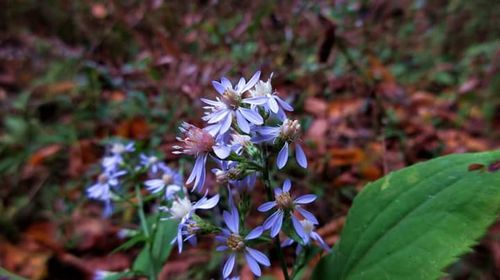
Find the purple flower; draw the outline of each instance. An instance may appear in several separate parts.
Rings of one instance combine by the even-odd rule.
[[[182,249],[183,238],[182,237],[185,232],[185,228],[192,222],[191,218],[195,211],[199,209],[210,209],[216,206],[219,200],[219,195],[216,195],[209,199],[207,198],[205,194],[200,200],[193,204],[186,195],[182,198],[178,197],[173,202],[171,207],[160,207],[159,210],[166,212],[171,215],[167,219],[174,219],[179,220],[178,231],[176,237],[173,242],[177,241],[179,250],[181,253]]]
[[[254,138],[254,141],[259,142],[272,142],[275,144],[282,143],[282,146],[278,154],[276,162],[279,169],[281,169],[285,166],[288,161],[289,149],[290,145],[295,145],[295,157],[298,164],[303,168],[307,168],[307,159],[301,145],[298,143],[298,139],[300,132],[300,123],[296,120],[285,119],[282,125],[277,127],[262,127],[257,130],[258,136]]]
[[[208,130],[199,128],[193,125],[187,123],[183,123],[180,128],[182,135],[183,136],[176,139],[182,143],[182,147],[178,145],[173,147],[176,151],[172,153],[179,154],[185,154],[192,155],[196,157],[195,163],[192,171],[186,182],[187,185],[194,182],[193,189],[194,190],[200,191],[204,184],[206,175],[205,167],[208,155],[212,150],[219,158],[223,159],[230,155],[230,148],[225,145],[217,143],[213,135]]]
[[[211,82],[216,90],[221,96],[216,98],[216,100],[211,100],[203,98],[201,100],[209,106],[203,107],[208,110],[203,118],[208,124],[213,125],[218,134],[225,134],[230,128],[234,117],[235,118],[239,128],[246,133],[250,133],[250,124],[258,125],[262,125],[264,121],[261,115],[255,110],[251,108],[243,107],[244,104],[253,105],[259,105],[243,94],[251,89],[257,82],[260,76],[260,71],[257,71],[247,83],[242,77],[234,88],[230,81],[227,78],[223,77],[220,82],[216,81]]]
[[[261,272],[260,265],[270,266],[270,262],[267,256],[261,252],[246,245],[247,241],[255,239],[261,236],[263,231],[262,227],[257,227],[245,235],[240,234],[239,221],[239,214],[235,206],[233,204],[230,212],[224,211],[223,217],[228,229],[222,229],[222,235],[217,236],[215,239],[221,243],[216,249],[218,251],[229,251],[229,256],[223,267],[223,278],[226,279],[231,275],[235,267],[237,255],[243,253],[248,265],[255,276],[261,276]]]
[[[140,165],[151,170],[152,173],[157,173],[160,168],[161,165],[162,167],[162,162],[155,156],[153,155],[149,156],[145,154],[140,154]]]
[[[124,144],[119,142],[118,143],[114,143],[110,146],[109,151],[109,155],[103,158],[102,164],[103,168],[109,171],[115,171],[123,162],[123,155],[124,153],[133,152],[135,149],[134,144],[135,146],[134,142],[129,142],[128,144]]]
[[[87,195],[89,198],[101,201],[105,203],[105,207],[104,214],[105,216],[109,216],[112,210],[111,205],[111,187],[117,187],[119,183],[118,177],[123,176],[127,171],[121,171],[111,172],[106,170],[99,175],[96,183],[87,189]]]
[[[275,201],[267,202],[258,207],[258,211],[262,212],[266,212],[274,208],[277,210],[266,219],[263,225],[264,229],[271,229],[270,236],[275,237],[280,232],[285,214],[290,214],[293,226],[298,235],[306,242],[308,238],[305,233],[303,228],[297,218],[293,215],[293,211],[296,210],[303,216],[314,224],[318,224],[317,220],[312,213],[302,208],[302,205],[308,204],[314,201],[317,197],[311,194],[303,195],[293,200],[289,192],[291,188],[291,181],[288,179],[283,182],[283,188],[275,188],[274,192],[275,196]]]
[[[255,85],[255,89],[250,90],[252,97],[247,100],[247,103],[249,100],[253,104],[263,105],[264,109],[268,112],[270,111],[279,116],[282,120],[285,116],[285,111],[293,111],[293,107],[283,100],[277,95],[277,92],[273,91],[271,83],[272,73],[267,82],[261,80]]]
[[[161,178],[146,180],[144,183],[148,191],[154,194],[165,191],[165,198],[168,199],[172,198],[173,195],[182,190],[183,180],[182,175],[178,172],[172,169],[164,164],[159,164],[158,168],[161,172]]]
[[[299,221],[301,227],[302,227],[304,234],[305,235],[300,237],[303,239],[305,244],[309,244],[311,240],[317,241],[321,248],[328,252],[330,251],[330,248],[318,233],[314,231],[315,227],[315,225],[310,221],[306,219],[302,219],[304,220]],[[282,242],[282,247],[287,246],[288,246],[294,243],[293,239],[289,238]],[[302,246],[299,244],[297,248],[297,254],[301,252]]]

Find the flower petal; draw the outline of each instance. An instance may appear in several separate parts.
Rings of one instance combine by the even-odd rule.
[[[261,205],[258,207],[258,211],[262,212],[266,212],[270,210],[271,209],[276,206],[276,202],[274,201],[269,201],[271,202],[266,202]]]
[[[234,269],[235,262],[236,256],[236,255],[234,252],[233,254],[231,254],[225,263],[223,269],[223,277],[226,278],[231,274]]]
[[[244,133],[249,133],[250,131],[250,127],[247,121],[244,117],[242,113],[241,112],[240,107],[240,109],[236,111],[236,118],[238,126]]]
[[[302,225],[294,215],[291,215],[292,223],[295,230],[298,235],[302,238],[305,243],[308,243],[309,239],[309,237],[306,233]]]
[[[220,123],[220,127],[218,132],[219,134],[223,134],[227,132],[230,128],[232,123],[232,114],[228,114]]]
[[[316,225],[319,224],[319,223],[315,216],[310,212],[306,210],[299,206],[295,207],[295,209],[303,216],[312,223]]]
[[[308,195],[303,195],[294,200],[294,203],[299,204],[308,204],[316,200],[317,198],[317,196],[312,194],[306,194]]]
[[[282,210],[278,210],[275,212],[266,219],[263,224],[264,229],[270,229],[276,222],[277,218],[279,218],[279,214],[281,211]]]
[[[296,160],[299,165],[304,168],[307,168],[307,159],[303,150],[300,144],[296,143],[295,146],[295,154]]]
[[[210,209],[216,206],[219,201],[219,194],[215,195],[211,198],[206,200],[201,200],[196,203],[193,207],[195,209]]]
[[[258,96],[256,97],[246,98],[241,101],[244,103],[254,105],[263,105],[267,103],[268,98],[265,96]]]
[[[279,97],[277,96],[275,96],[275,97],[277,101],[281,106],[284,110],[289,111],[294,111],[293,107]]]
[[[245,87],[239,92],[245,92],[254,86],[259,80],[261,73],[260,71],[257,71],[246,84]]]
[[[261,226],[259,226],[253,229],[253,230],[249,232],[245,238],[245,240],[249,240],[257,238],[261,236],[263,232],[263,227]]]
[[[231,152],[231,148],[227,146],[221,145],[216,145],[212,147],[212,148],[215,154],[221,159],[225,159],[229,156]]]
[[[231,89],[233,89],[231,82],[225,77],[222,77],[221,79],[221,83],[224,88],[224,90],[228,88]]]
[[[277,113],[279,109],[278,103],[276,101],[272,95],[268,100],[268,104],[270,109],[273,113]]]
[[[289,192],[291,188],[291,183],[290,179],[286,179],[283,184],[283,191],[285,192]]]
[[[245,258],[249,266],[251,271],[252,271],[255,276],[260,277],[261,275],[261,270],[257,262],[249,253],[245,253]]]
[[[261,252],[255,249],[248,247],[246,247],[245,250],[259,263],[265,266],[270,266],[270,262],[267,256]]]
[[[282,169],[286,164],[288,160],[288,144],[289,143],[285,142],[277,157],[277,163],[278,169]]]
[[[212,81],[212,84],[215,89],[218,93],[223,94],[225,90],[225,87],[220,82],[216,81]]]
[[[279,211],[277,217],[275,221],[276,222],[272,224],[271,231],[270,233],[271,237],[274,237],[278,235],[281,229],[283,221],[284,215],[282,211]]]
[[[245,118],[247,120],[252,123],[256,125],[261,125],[265,122],[264,121],[262,117],[258,112],[248,108],[239,107],[241,108],[238,109]]]

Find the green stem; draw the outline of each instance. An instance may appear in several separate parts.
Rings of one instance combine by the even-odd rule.
[[[149,279],[154,280],[156,280],[158,275],[154,259],[152,252],[152,240],[149,229],[144,211],[143,198],[141,193],[139,184],[136,184],[135,187],[136,197],[138,201],[138,212],[140,220],[142,230],[146,238],[147,245],[145,246],[149,249],[148,251],[148,255],[150,262],[151,274],[149,275]]]
[[[269,169],[270,167],[268,158],[269,158],[267,147],[265,149],[264,157],[265,166],[263,172],[263,176],[265,187],[267,192],[268,200],[271,201],[273,200],[272,188],[271,187],[271,182],[269,174]],[[286,263],[282,249],[280,239],[278,234],[274,239],[275,247],[278,253],[278,258],[279,256],[280,263],[285,280],[290,280]]]

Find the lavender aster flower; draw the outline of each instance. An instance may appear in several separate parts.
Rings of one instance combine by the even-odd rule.
[[[303,228],[297,218],[293,215],[293,211],[296,210],[303,216],[314,224],[318,224],[317,220],[312,213],[302,208],[302,205],[308,204],[312,202],[316,199],[316,196],[311,194],[303,195],[293,200],[289,192],[291,188],[291,183],[289,179],[284,181],[282,188],[275,188],[274,192],[275,196],[275,201],[267,202],[258,207],[258,211],[262,212],[266,212],[276,207],[276,211],[266,219],[263,225],[264,229],[271,229],[270,236],[275,237],[280,232],[285,214],[290,214],[293,226],[298,235],[306,241],[308,238],[305,233]]]
[[[261,270],[259,265],[270,266],[270,262],[266,255],[261,252],[246,245],[246,241],[255,239],[261,236],[263,231],[262,227],[257,227],[244,236],[240,233],[239,222],[239,214],[234,204],[231,208],[231,212],[223,211],[223,217],[228,229],[223,229],[222,234],[216,237],[217,242],[218,240],[222,244],[215,249],[218,251],[229,251],[229,256],[224,265],[223,270],[223,276],[226,280],[232,273],[235,266],[238,253],[243,254],[253,274],[258,277],[261,276]]]
[[[183,134],[183,138],[179,137],[176,139],[184,144],[181,146],[174,146],[175,151],[172,153],[179,154],[185,154],[192,155],[196,157],[195,163],[192,171],[186,182],[187,184],[194,183],[193,190],[201,190],[204,184],[206,174],[205,167],[208,155],[212,150],[219,158],[223,159],[230,155],[230,147],[217,143],[214,135],[205,129],[201,129],[193,125],[187,123],[183,123],[180,128],[181,133]]]
[[[301,145],[298,143],[298,139],[300,132],[300,123],[296,120],[285,119],[282,125],[277,127],[262,127],[258,129],[258,136],[254,140],[257,142],[263,142],[284,143],[278,154],[276,162],[279,169],[282,169],[288,161],[289,149],[290,144],[295,146],[295,157],[298,164],[303,168],[307,168],[307,159]]]
[[[257,82],[254,89],[250,91],[252,97],[247,100],[247,103],[249,100],[253,104],[263,105],[266,111],[270,111],[275,114],[277,114],[282,120],[285,116],[285,111],[293,111],[293,107],[283,100],[277,95],[277,92],[273,91],[271,83],[272,73],[267,82],[261,81]]]
[[[149,156],[145,154],[140,154],[140,164],[144,167],[150,169],[152,173],[157,173],[162,163],[157,157],[153,155]]]
[[[200,200],[193,204],[186,195],[183,198],[177,197],[170,208],[164,207],[160,207],[159,210],[166,212],[171,215],[167,219],[175,219],[179,220],[178,230],[177,235],[173,242],[177,241],[179,250],[179,253],[182,252],[182,247],[183,239],[182,237],[185,232],[185,227],[189,225],[192,217],[196,210],[201,209],[210,209],[216,206],[219,200],[219,195],[216,195],[209,199],[207,198],[205,194]]]
[[[149,192],[154,193],[165,192],[165,199],[171,199],[173,195],[182,190],[182,184],[183,186],[182,179],[183,181],[182,175],[164,164],[159,164],[158,168],[161,173],[161,177],[156,179],[150,179],[144,182],[146,187]]]
[[[119,142],[111,145],[109,149],[109,155],[103,158],[102,165],[105,169],[111,171],[115,171],[123,162],[123,155],[124,153],[133,152],[135,149],[134,144],[135,146],[134,142],[131,142],[127,144],[119,143]]]
[[[257,176],[255,172],[250,174],[246,176],[242,173],[245,172],[238,167],[238,162],[234,161],[216,161],[221,168],[217,168],[211,169],[216,178],[217,183],[222,184],[228,184],[235,187],[239,190],[246,188],[252,189],[255,184]]]
[[[304,219],[299,221],[300,224],[303,229],[304,234],[305,235],[300,237],[303,239],[305,244],[309,244],[312,241],[317,241],[321,248],[328,252],[330,251],[330,248],[318,233],[314,231],[315,227],[315,225],[310,221],[306,219]],[[287,246],[288,246],[294,243],[293,239],[289,238],[282,242],[282,247]],[[297,254],[301,251],[302,247],[300,244],[297,247]]]
[[[119,183],[118,181],[118,177],[123,176],[127,171],[121,171],[113,172],[105,171],[99,175],[96,183],[87,189],[87,195],[89,198],[101,201],[105,203],[105,207],[104,214],[105,216],[109,216],[112,210],[111,205],[111,187],[117,187]]]
[[[244,94],[255,85],[259,79],[260,75],[260,71],[257,71],[247,83],[242,77],[234,88],[230,81],[227,78],[223,77],[220,82],[214,80],[212,83],[217,92],[222,95],[215,100],[211,100],[203,98],[201,100],[208,105],[205,109],[209,110],[202,119],[208,122],[208,124],[214,124],[216,128],[217,133],[222,134],[226,133],[230,128],[234,117],[235,118],[239,128],[246,133],[250,133],[250,124],[258,125],[262,125],[264,121],[261,115],[256,111],[251,108],[242,107],[243,104],[248,104],[259,105],[260,101],[253,101]]]

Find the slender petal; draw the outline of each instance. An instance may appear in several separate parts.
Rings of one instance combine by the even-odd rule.
[[[259,71],[258,70],[246,84],[245,87],[239,92],[243,92],[242,93],[247,91],[255,85],[259,80],[261,72]]]
[[[270,262],[267,256],[261,252],[252,248],[248,247],[245,247],[246,251],[259,263],[265,266],[270,266]]]
[[[330,251],[330,248],[326,243],[321,237],[318,233],[314,232],[311,232],[311,235],[310,235],[313,240],[316,240],[325,251]]]
[[[224,88],[225,89],[230,88],[228,89],[233,89],[231,82],[225,77],[222,77],[221,79],[221,83]]]
[[[275,212],[266,219],[263,224],[264,229],[270,229],[276,222],[279,217],[280,210],[279,210]]]
[[[214,88],[215,88],[218,93],[223,94],[225,90],[225,88],[220,82],[216,81],[212,81],[212,84]]]
[[[245,259],[246,259],[248,266],[249,264],[250,269],[255,276],[260,277],[261,275],[261,270],[257,262],[249,253],[245,253]]]
[[[300,144],[296,143],[295,146],[295,152],[296,160],[299,165],[304,168],[307,168],[307,159],[303,150]]]
[[[278,169],[282,169],[286,164],[288,160],[288,144],[289,143],[285,142],[277,157],[277,163]]]
[[[238,126],[244,133],[249,133],[250,131],[250,127],[247,120],[244,117],[240,110],[237,110],[235,114],[236,114],[236,118]]]
[[[259,226],[253,229],[253,230],[249,232],[245,238],[245,240],[251,240],[257,238],[261,236],[263,232],[263,227],[261,226]]]
[[[277,102],[272,95],[268,100],[268,104],[270,109],[273,113],[277,113],[279,109],[278,103]]]
[[[218,246],[216,247],[216,251],[220,251],[218,252],[228,250],[228,246],[224,245],[220,245],[222,246]]]
[[[220,127],[218,132],[219,134],[223,134],[227,132],[230,128],[232,123],[232,114],[228,114],[225,119],[222,120],[220,124]]]
[[[198,209],[210,209],[216,206],[219,201],[219,196],[218,194],[209,199],[207,199],[202,202],[201,201],[201,200],[194,205],[193,208]]]
[[[283,191],[285,192],[289,192],[291,188],[291,181],[288,179],[286,179],[283,184]]]
[[[223,269],[223,277],[225,278],[229,277],[229,276],[232,272],[234,268],[236,258],[236,254],[234,253],[230,255],[228,259],[225,263]]]
[[[261,115],[257,112],[251,109],[241,107],[237,110],[240,111],[245,118],[246,119],[250,122],[256,125],[262,125],[264,121]]]
[[[271,233],[269,234],[273,237],[274,237],[279,234],[279,233],[281,229],[284,216],[284,214],[282,211],[278,211],[278,214],[276,219],[271,228]]]
[[[284,110],[289,111],[294,111],[293,107],[291,106],[286,102],[279,97],[277,96],[275,97],[277,101],[281,106]]]
[[[298,204],[308,204],[316,200],[317,198],[317,196],[312,194],[309,194],[301,196],[294,200],[295,203]]]
[[[228,116],[231,112],[231,110],[227,109],[222,109],[209,114],[203,117],[203,119],[207,121],[210,124],[218,123],[219,122]]]
[[[246,83],[245,79],[242,77],[241,77],[238,83],[235,88],[236,91],[241,93],[243,91],[239,91],[243,89]]]
[[[306,210],[299,206],[296,206],[295,209],[303,216],[312,223],[316,225],[316,224],[320,224],[319,223],[315,216],[310,212]]]
[[[265,96],[258,96],[256,97],[246,98],[241,101],[244,103],[245,103],[253,105],[263,105],[267,103],[267,97]]]
[[[276,206],[276,202],[274,201],[269,201],[271,202],[266,202],[261,205],[258,207],[258,211],[262,212],[266,212],[270,210],[271,209]]]
[[[215,145],[214,147],[213,145],[213,150],[216,155],[221,159],[226,159],[229,155],[231,151],[231,148],[227,146],[219,145]]]
[[[309,237],[304,230],[303,226],[302,225],[295,216],[292,215],[291,217],[293,226],[297,234],[302,238],[305,243],[308,243],[309,239]]]

